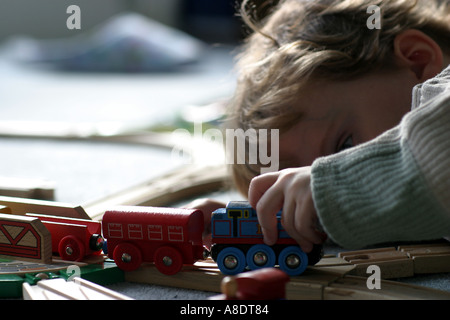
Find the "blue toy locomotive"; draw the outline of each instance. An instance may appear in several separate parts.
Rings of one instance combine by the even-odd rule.
[[[244,271],[247,267],[251,270],[279,265],[280,269],[284,271],[289,275],[298,275],[304,272],[308,265],[313,265],[319,261],[322,256],[322,246],[315,246],[312,252],[308,254],[302,251],[294,239],[290,238],[282,226],[280,220],[281,216],[281,212],[277,213],[278,225],[278,240],[275,245],[271,246],[264,244],[261,228],[258,222],[256,211],[247,201],[230,201],[225,208],[221,208],[213,212],[211,220],[212,244],[211,251],[211,255],[213,259],[217,264],[222,273],[230,275],[237,274]]]

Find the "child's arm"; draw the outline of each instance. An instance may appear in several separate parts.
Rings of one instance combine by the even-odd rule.
[[[450,92],[447,92],[405,116],[400,125],[368,143],[329,157],[318,159],[313,163],[311,183],[315,205],[322,225],[329,236],[340,245],[349,248],[355,248],[377,243],[397,241],[412,241],[438,239],[450,234]]]

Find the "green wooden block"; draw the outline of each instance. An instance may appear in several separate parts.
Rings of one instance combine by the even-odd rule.
[[[25,280],[21,277],[17,275],[0,275],[0,298],[22,298],[22,285],[24,281]]]
[[[42,272],[40,273],[33,273],[25,274],[24,280],[31,285],[36,285],[38,281],[40,281],[43,279],[50,279],[59,278],[60,276],[52,272]]]

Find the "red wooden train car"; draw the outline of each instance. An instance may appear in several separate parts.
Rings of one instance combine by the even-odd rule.
[[[105,211],[102,221],[103,235],[107,240],[108,256],[113,259],[119,268],[126,271],[136,270],[144,262],[154,262],[157,269],[162,273],[168,275],[177,274],[184,264],[192,264],[198,260],[205,258],[207,252],[203,245],[202,236],[204,220],[202,211],[193,209],[127,206]]]
[[[81,261],[85,256],[92,255],[97,255],[101,254],[104,239],[101,235],[101,223],[96,221],[82,219],[36,214],[27,214],[27,216],[39,218],[47,229],[50,230],[52,242],[52,251],[60,256],[63,260],[76,261]]]

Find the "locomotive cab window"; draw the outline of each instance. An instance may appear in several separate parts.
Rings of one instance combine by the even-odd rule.
[[[233,218],[242,218],[243,214],[242,215],[242,210],[229,210],[228,213],[228,218],[232,219]]]

